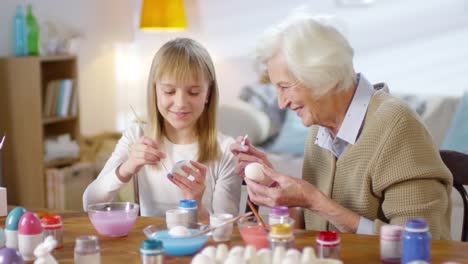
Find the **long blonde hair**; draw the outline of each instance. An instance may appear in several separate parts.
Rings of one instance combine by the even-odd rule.
[[[162,77],[169,76],[174,78],[178,81],[187,81],[196,76],[200,80],[204,80],[209,83],[207,103],[205,104],[205,108],[198,120],[196,126],[196,131],[198,138],[198,162],[204,162],[216,160],[219,154],[219,149],[217,139],[217,126],[216,121],[218,98],[218,86],[213,63],[207,50],[200,44],[194,40],[186,38],[177,38],[166,43],[158,50],[153,59],[150,72],[147,91],[148,95],[147,109],[148,113],[148,123],[145,134],[152,139],[159,141],[165,136],[164,123],[164,119],[157,107],[157,83]]]

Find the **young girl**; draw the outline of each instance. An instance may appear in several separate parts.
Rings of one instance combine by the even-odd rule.
[[[199,220],[208,220],[208,213],[222,213],[238,214],[241,189],[241,179],[234,174],[234,158],[228,146],[235,140],[218,132],[216,125],[216,112],[218,100],[218,88],[213,63],[206,49],[194,40],[183,38],[179,38],[168,42],[162,46],[153,59],[149,79],[147,94],[148,120],[142,131],[136,123],[124,132],[113,153],[100,174],[87,188],[83,195],[83,202],[85,210],[89,204],[112,201],[118,191],[134,177],[138,177],[140,211],[142,216],[164,216],[167,209],[177,208],[180,199],[195,199],[198,205]],[[183,171],[192,176],[187,178],[177,173],[169,175],[164,166],[170,170],[177,161],[190,160],[190,164],[182,167]]]

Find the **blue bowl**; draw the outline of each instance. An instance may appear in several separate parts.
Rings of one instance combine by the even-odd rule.
[[[195,237],[174,237],[168,234],[168,230],[158,231],[154,232],[151,236],[152,239],[157,239],[163,242],[164,253],[168,255],[175,256],[180,256],[191,255],[197,252],[207,241],[209,237],[208,235],[202,235]],[[190,229],[191,234],[193,234],[201,230],[197,229]]]

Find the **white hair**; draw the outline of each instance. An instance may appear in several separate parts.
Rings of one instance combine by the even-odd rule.
[[[296,79],[307,87],[314,87],[314,93],[318,96],[322,95],[335,88],[338,91],[351,88],[356,77],[353,64],[353,59],[354,51],[343,35],[333,26],[329,23],[331,20],[326,17],[315,17],[305,14],[297,14],[290,17],[284,22],[267,30],[257,46],[256,53],[257,64],[265,65],[272,57],[279,53],[283,55],[288,68],[292,74]]]

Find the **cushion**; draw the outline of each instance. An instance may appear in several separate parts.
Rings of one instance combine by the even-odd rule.
[[[457,109],[453,117],[442,145],[441,149],[445,149],[459,151],[459,152],[468,153],[468,95],[468,91],[465,91],[464,95],[463,95],[458,104]]]
[[[294,154],[303,155],[305,142],[310,129],[302,124],[301,120],[293,110],[287,110],[286,113],[285,120],[278,135],[273,142],[268,148],[269,151],[278,152],[282,152]]]
[[[251,105],[243,101],[237,100],[228,104],[224,104],[219,107],[217,122],[218,122],[218,127],[221,132],[234,138],[248,134],[252,144],[257,145],[263,143],[268,138],[271,124],[269,117],[263,112]]]
[[[285,115],[285,110],[280,109],[277,104],[277,100],[276,91],[274,86],[268,83],[258,83],[243,87],[241,91],[239,98],[253,106],[260,111],[265,113],[269,117],[270,121],[270,128],[268,134],[268,139],[272,138],[278,134],[281,128]]]

